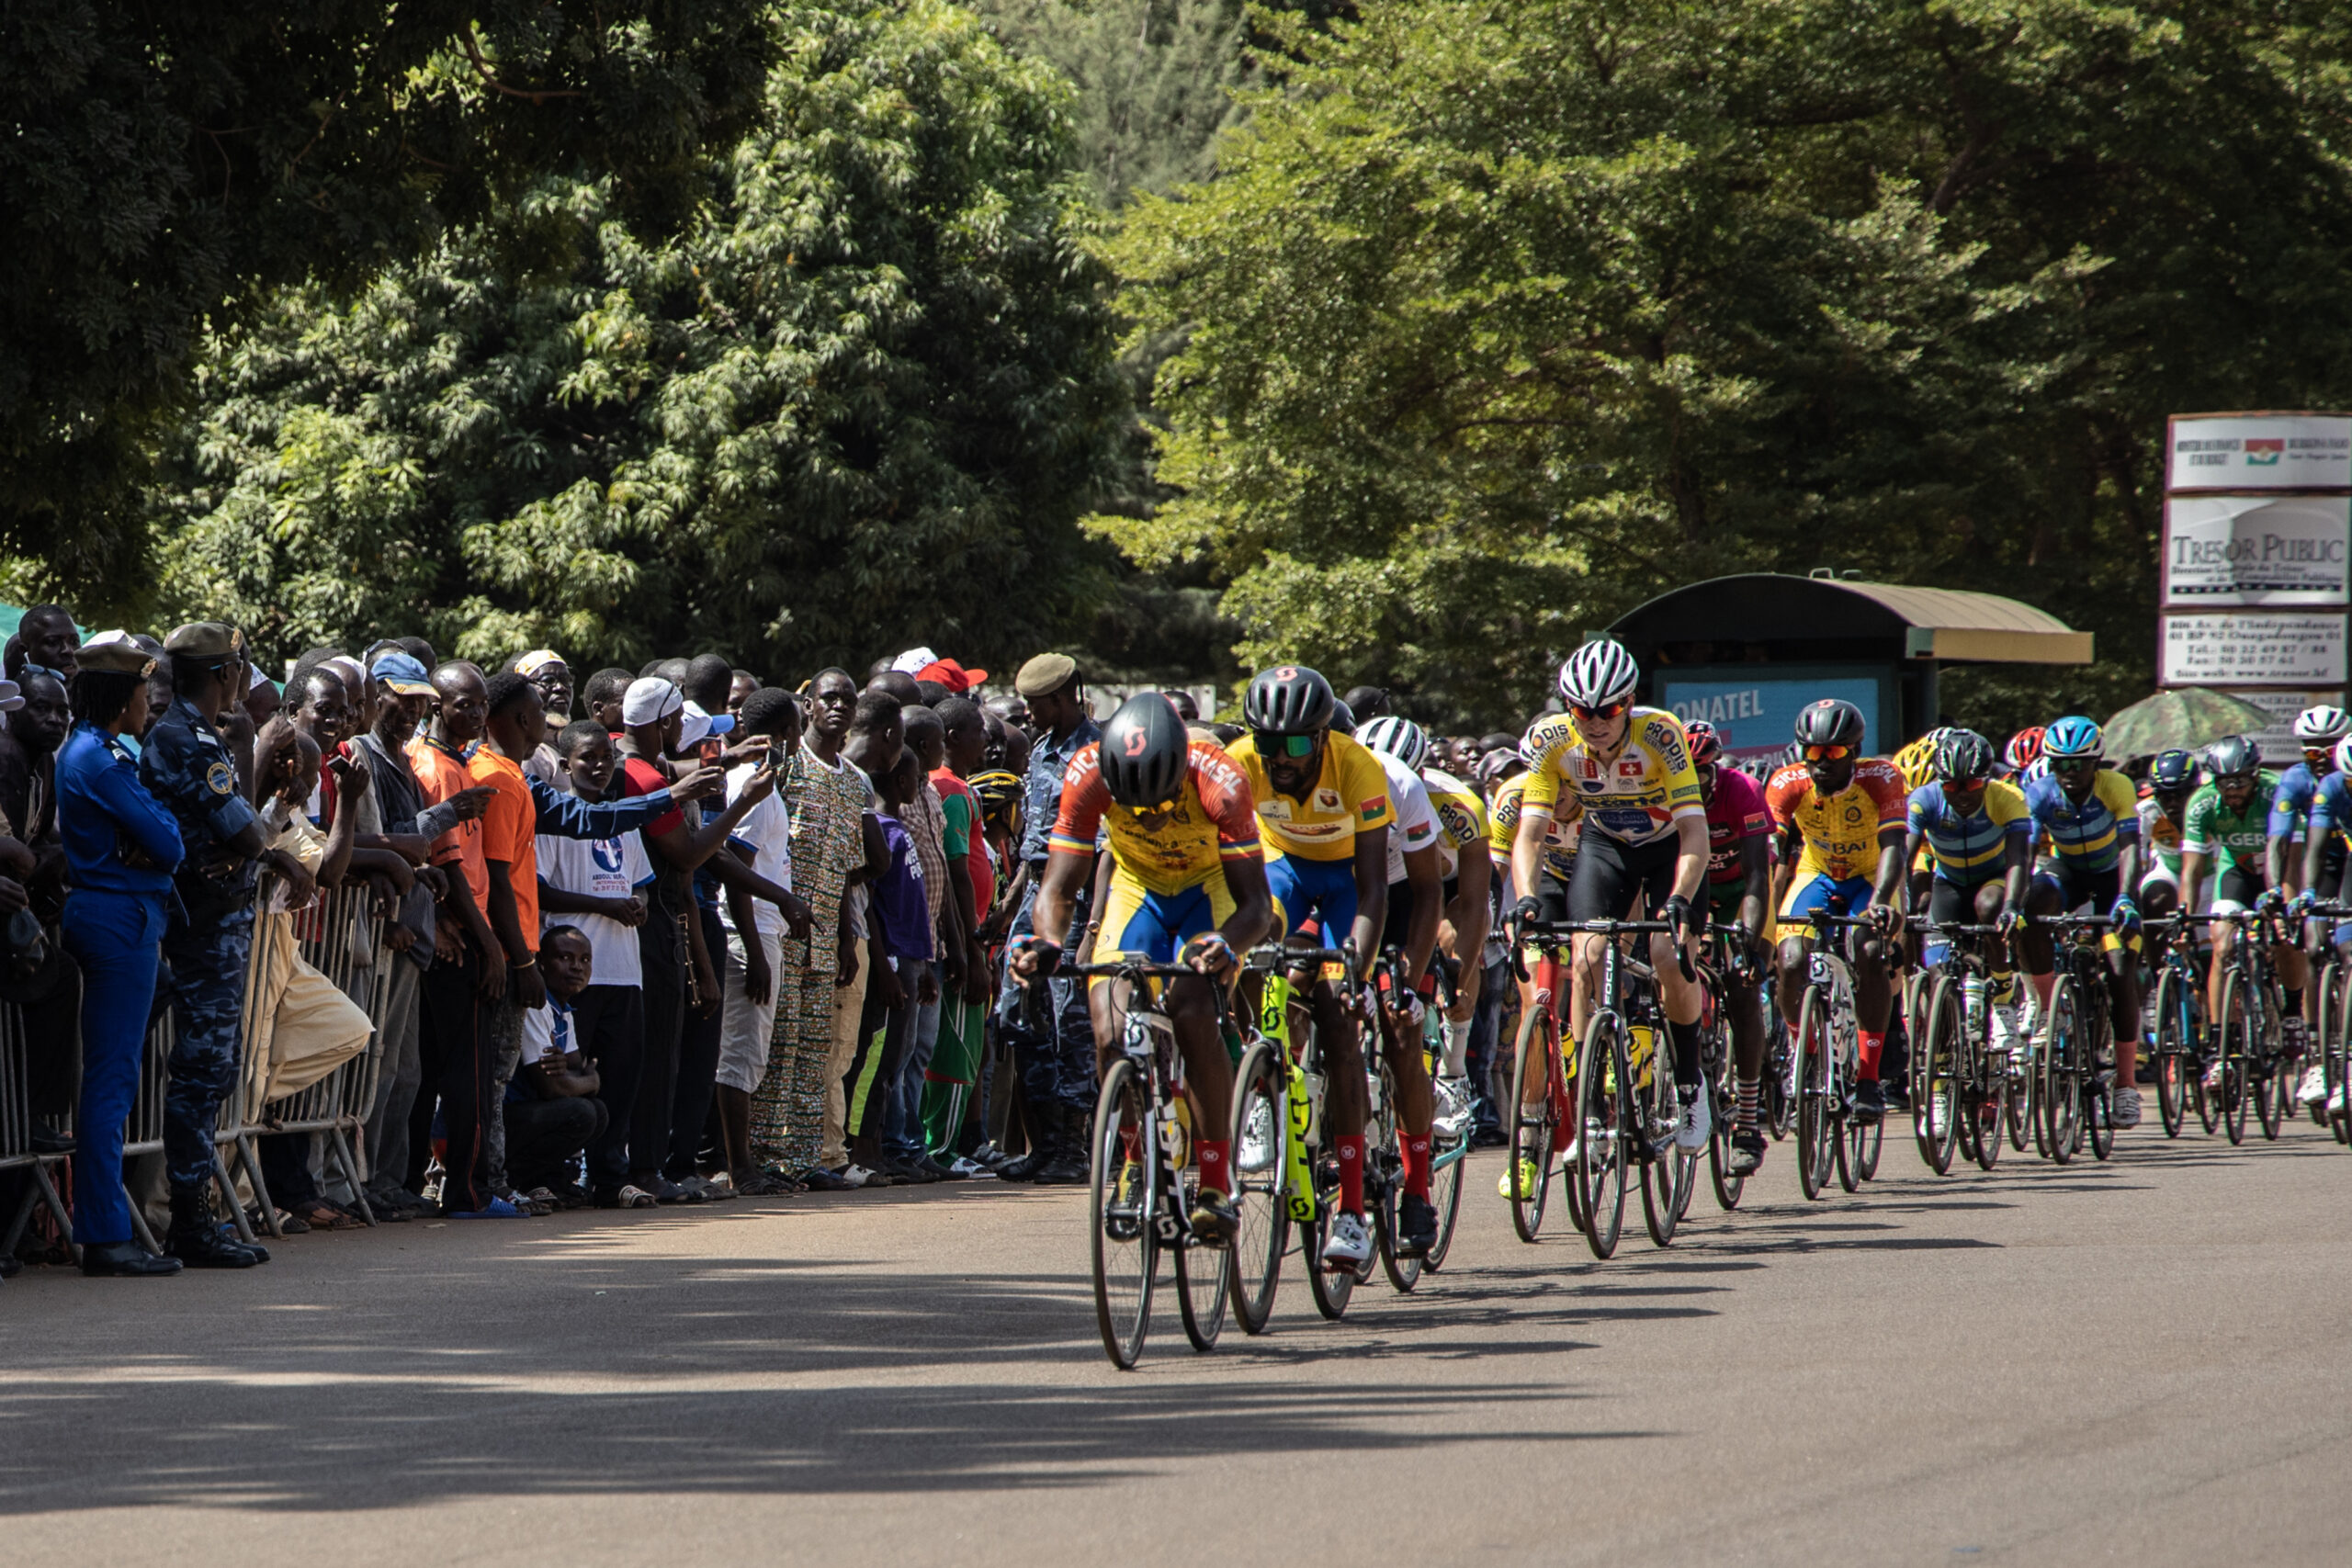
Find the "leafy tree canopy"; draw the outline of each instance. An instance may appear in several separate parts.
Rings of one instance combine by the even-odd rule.
[[[1092,210],[1069,166],[1070,93],[1049,70],[1004,51],[971,15],[940,0],[786,6],[773,13],[781,50],[752,133],[695,182],[705,199],[673,239],[636,226],[611,177],[543,176],[492,226],[458,232],[422,263],[389,268],[346,309],[312,285],[276,297],[250,331],[210,339],[198,377],[203,412],[179,443],[164,486],[166,603],[238,618],[270,650],[423,625],[438,646],[485,658],[549,642],[578,660],[635,665],[656,651],[712,648],[775,674],[923,641],[984,661],[1030,652],[1102,595],[1104,560],[1076,531],[1129,423],[1102,272],[1083,243]]]
[[[583,167],[607,175],[612,206],[659,227],[684,216],[678,198],[708,145],[730,142],[747,125],[775,50],[764,9],[735,0],[491,0],[487,3],[189,0],[138,7],[91,0],[14,0],[0,10],[0,547],[40,555],[54,584],[120,599],[143,542],[130,501],[145,468],[148,444],[181,401],[190,354],[205,325],[226,326],[266,296],[266,286],[311,278],[346,287],[427,245],[447,222],[477,219],[550,170]]]
[[[1724,570],[1835,566],[1889,580],[1967,585],[2021,596],[2099,634],[2100,670],[1952,683],[1990,726],[2053,695],[2091,709],[2144,690],[2152,654],[2162,417],[2174,410],[2336,403],[2352,394],[2352,300],[2336,282],[2352,234],[2341,129],[2352,106],[2340,6],[2185,0],[2121,6],[2067,0],[1802,0],[1765,6],[1736,0],[1392,0],[1322,31],[1276,19],[1286,85],[1249,98],[1250,125],[1222,143],[1215,180],[1139,202],[1110,248],[1141,334],[1189,333],[1158,373],[1159,479],[1177,494],[1152,517],[1092,520],[1140,563],[1205,562],[1247,627],[1244,658],[1300,657],[1412,691],[1429,716],[1498,722],[1523,714],[1579,635],[1663,588]]]

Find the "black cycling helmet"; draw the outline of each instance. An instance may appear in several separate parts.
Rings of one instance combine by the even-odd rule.
[[[2258,769],[2262,761],[2259,747],[2251,737],[2240,735],[2224,738],[2207,750],[2207,761],[2211,772],[2216,780],[2235,775],[2252,776]]]
[[[1942,782],[1981,783],[1992,775],[1998,762],[1989,740],[1973,730],[1956,728],[1946,731],[1936,749],[1933,763],[1934,777]]]
[[[1099,746],[1099,768],[1114,802],[1131,808],[1151,808],[1170,801],[1182,789],[1189,763],[1190,739],[1187,728],[1170,702],[1158,692],[1148,692],[1128,698],[1102,727]]]
[[[2168,794],[2188,791],[2197,784],[2198,764],[2193,754],[2186,750],[2171,749],[2158,754],[2154,760],[2150,772],[2151,785],[2154,790]]]
[[[1329,728],[1333,732],[1351,737],[1355,735],[1357,728],[1356,717],[1351,706],[1343,700],[1335,700]]]
[[[1339,705],[1331,688],[1321,673],[1302,665],[1283,665],[1261,672],[1251,681],[1244,700],[1244,719],[1250,730],[1279,735],[1314,735],[1330,727]]]
[[[1795,739],[1800,747],[1838,745],[1860,748],[1866,726],[1862,713],[1853,704],[1838,699],[1823,699],[1809,705],[1800,713],[1795,728]]]

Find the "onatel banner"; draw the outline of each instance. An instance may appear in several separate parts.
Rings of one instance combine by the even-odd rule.
[[[2164,604],[2169,607],[2238,607],[2280,605],[2345,605],[2348,601],[2347,555],[2352,555],[2352,496],[2217,495],[2171,497],[2166,502],[2163,567]]]
[[[2171,491],[2352,489],[2352,415],[2317,412],[2248,412],[2173,415],[2167,422],[2167,489]]]

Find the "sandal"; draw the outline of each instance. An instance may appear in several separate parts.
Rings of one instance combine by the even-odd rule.
[[[801,1186],[787,1177],[773,1172],[764,1172],[749,1179],[735,1190],[741,1196],[747,1198],[791,1195],[803,1190]]]
[[[323,1200],[313,1200],[295,1212],[296,1219],[311,1231],[350,1231],[368,1228],[363,1220]]]

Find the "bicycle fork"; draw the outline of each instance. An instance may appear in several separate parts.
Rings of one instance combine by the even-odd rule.
[[[1288,1016],[1293,989],[1287,976],[1277,970],[1265,976],[1262,990],[1261,1032],[1276,1046],[1276,1057],[1283,1065],[1289,1133],[1284,1141],[1284,1196],[1292,1221],[1304,1225],[1315,1224],[1317,1208],[1307,1150],[1315,1117],[1314,1097],[1307,1075],[1293,1058]]]

